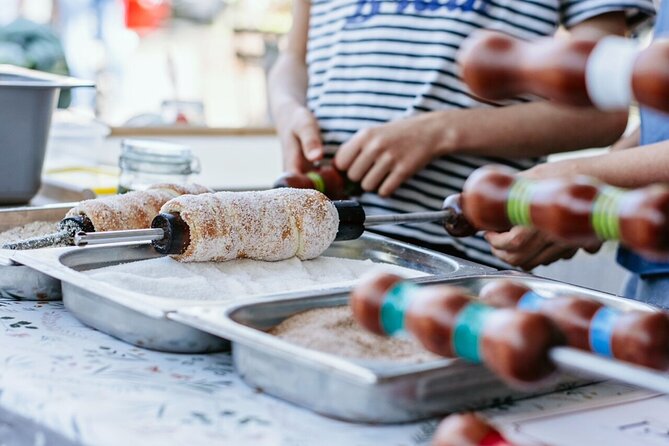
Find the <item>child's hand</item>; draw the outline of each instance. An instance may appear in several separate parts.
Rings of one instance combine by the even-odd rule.
[[[323,158],[323,148],[318,124],[312,113],[305,106],[298,106],[293,108],[287,108],[282,111],[281,115],[277,117],[277,129],[282,146],[283,166],[285,171],[295,173],[307,172],[312,166],[314,162]]]
[[[579,248],[572,245],[554,241],[536,229],[524,227],[515,227],[506,233],[487,232],[485,238],[490,243],[493,254],[511,265],[519,267],[524,270],[529,271],[541,265],[547,265],[562,259],[570,259],[575,255]],[[597,252],[602,244],[582,247],[587,251],[591,253]]]
[[[338,149],[334,162],[338,169],[346,171],[349,179],[361,183],[362,188],[367,191],[377,190],[380,196],[389,196],[406,180],[429,163],[437,155],[436,146],[438,138],[432,128],[433,123],[424,118],[430,114],[426,114],[358,131],[352,138]]]

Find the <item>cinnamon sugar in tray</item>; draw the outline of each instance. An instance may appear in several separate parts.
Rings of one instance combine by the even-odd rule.
[[[385,361],[393,361],[405,363],[420,363],[440,358],[425,350],[414,340],[382,337],[367,331],[356,323],[348,306],[337,306],[310,310],[296,314],[270,330],[269,333],[291,343],[314,350],[354,359]]]

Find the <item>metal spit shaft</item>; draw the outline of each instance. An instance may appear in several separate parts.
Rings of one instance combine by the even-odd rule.
[[[162,229],[157,228],[155,229],[125,230],[117,231],[95,232],[80,232],[74,235],[74,246],[80,246],[97,245],[101,244],[133,242],[139,243],[144,242],[150,242],[164,238],[164,233]],[[367,227],[391,224],[397,224],[415,222],[426,222],[443,220],[447,216],[447,211],[431,211],[427,212],[422,212],[399,214],[387,214],[366,216],[364,226]]]
[[[118,231],[94,232],[78,232],[74,237],[74,245],[82,247],[90,245],[96,245],[112,243],[122,243],[133,242],[137,243],[144,242],[150,242],[164,238],[164,230],[159,228],[153,229],[124,230]]]
[[[568,347],[553,347],[549,353],[550,359],[563,370],[577,372],[606,379],[610,379],[665,394],[669,394],[669,374],[645,367],[603,357]]]
[[[415,222],[419,223],[444,220],[448,215],[450,211],[435,211],[419,212],[399,214],[383,214],[366,216],[364,226],[367,227],[391,224],[399,224]]]

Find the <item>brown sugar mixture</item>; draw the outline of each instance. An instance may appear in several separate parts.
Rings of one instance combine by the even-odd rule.
[[[349,306],[339,306],[310,310],[296,314],[270,330],[269,333],[291,343],[307,348],[344,357],[368,360],[374,360],[395,361],[405,363],[420,363],[440,358],[425,350],[415,341],[402,339],[381,337],[366,331],[353,319]]]

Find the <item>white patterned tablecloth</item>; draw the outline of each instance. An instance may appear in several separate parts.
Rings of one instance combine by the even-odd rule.
[[[23,302],[0,298],[0,444],[26,444],[25,440],[8,443],[2,428],[11,430],[10,415],[48,429],[33,444],[61,444],[62,439],[89,445],[144,445],[279,445],[283,446],[320,445],[361,445],[406,446],[428,444],[437,421],[392,426],[357,425],[328,419],[258,392],[245,385],[234,372],[230,354],[186,355],[159,353],[133,347],[83,325],[67,312],[60,302]],[[602,385],[561,393],[490,411],[489,415],[503,419],[511,414],[534,413],[552,408],[578,406],[594,399],[616,398],[632,390],[614,385]]]

